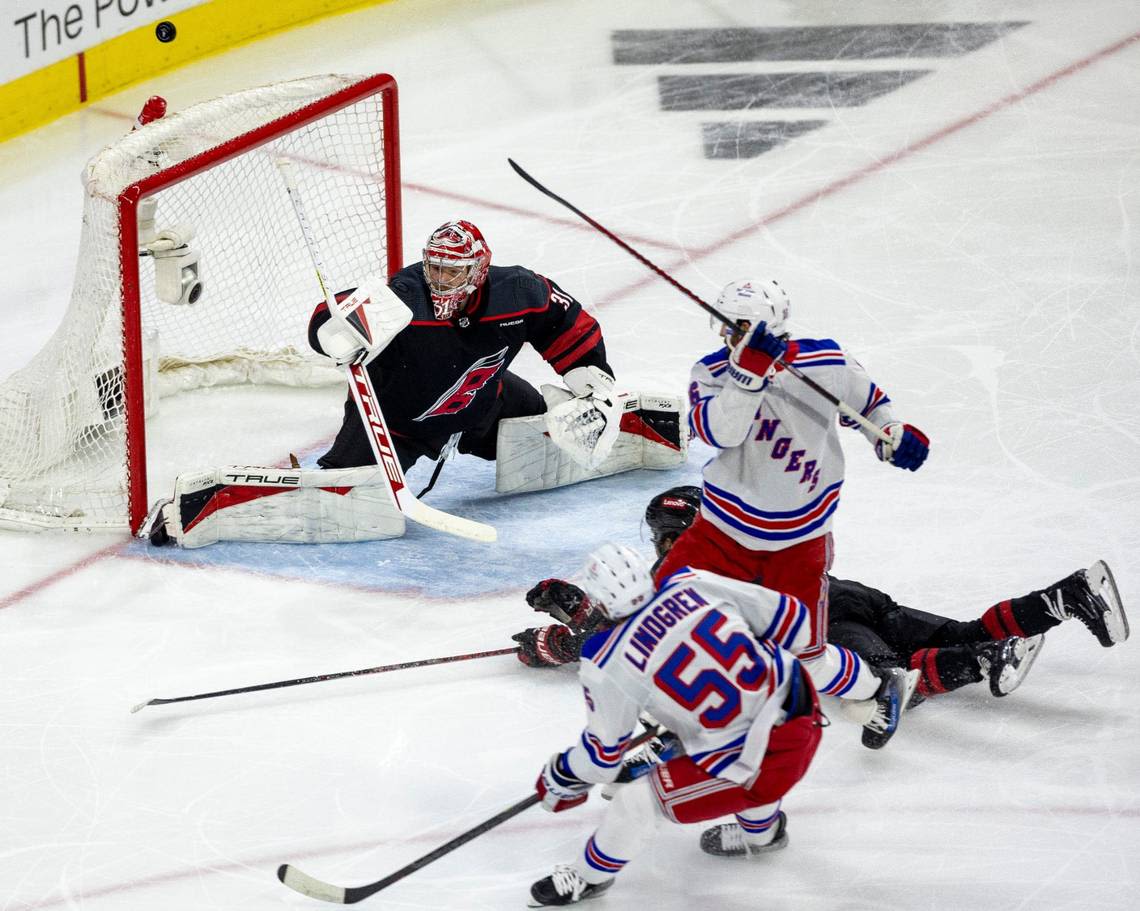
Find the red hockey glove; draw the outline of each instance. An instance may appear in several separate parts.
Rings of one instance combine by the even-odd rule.
[[[729,361],[728,372],[731,379],[744,389],[757,392],[762,386],[764,377],[777,359],[782,358],[788,349],[788,342],[768,332],[766,323],[762,321],[749,329],[742,340],[732,350]]]
[[[575,636],[568,627],[558,624],[553,624],[543,628],[530,628],[510,637],[521,645],[517,656],[521,662],[530,667],[555,667],[579,660],[583,637]]]
[[[566,761],[565,753],[557,753],[547,762],[536,782],[535,787],[544,808],[551,812],[559,812],[577,806],[586,801],[592,784],[583,781],[573,774]]]
[[[527,593],[526,601],[534,610],[550,614],[555,619],[572,627],[576,631],[589,626],[595,612],[593,606],[581,588],[571,583],[558,579],[547,579],[540,582]]]
[[[929,440],[925,434],[917,428],[909,424],[894,422],[886,425],[881,429],[892,437],[892,443],[888,444],[880,440],[875,445],[876,453],[880,459],[902,469],[916,471],[924,463],[929,451]]]

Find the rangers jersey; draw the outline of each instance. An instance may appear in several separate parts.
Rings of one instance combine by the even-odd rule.
[[[579,676],[586,700],[588,721],[578,741],[562,754],[560,762],[582,781],[611,782],[620,770],[622,755],[643,709],[679,737],[693,761],[711,775],[747,785],[755,777],[765,753],[771,728],[785,719],[784,702],[802,684],[793,652],[808,643],[810,625],[807,608],[795,598],[719,575],[686,567],[668,578],[650,602],[615,627],[594,634],[583,647]]]
[[[838,408],[777,365],[758,391],[746,391],[728,378],[729,350],[724,347],[698,361],[690,373],[690,427],[692,434],[720,451],[704,468],[701,515],[742,546],[755,551],[775,551],[829,533],[844,479],[845,462],[836,424],[860,426],[838,413]],[[800,339],[790,342],[785,359],[881,428],[894,420],[889,398],[871,379],[859,364],[830,339]],[[860,428],[872,443],[876,440],[869,431]]]

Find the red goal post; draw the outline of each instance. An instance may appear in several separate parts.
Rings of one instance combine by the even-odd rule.
[[[342,375],[308,349],[305,334],[309,313],[320,297],[290,205],[273,160],[283,155],[296,161],[332,285],[346,288],[385,268],[390,275],[402,265],[397,83],[391,76],[328,75],[255,88],[198,104],[137,129],[93,158],[83,174],[86,193],[83,231],[71,303],[60,327],[32,362],[0,384],[0,524],[7,526],[137,530],[148,510],[147,418],[163,396],[191,389],[253,383],[298,386],[345,382]],[[184,471],[200,467],[188,451]]]

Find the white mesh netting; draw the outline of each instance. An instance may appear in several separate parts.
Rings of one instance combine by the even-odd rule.
[[[86,196],[82,236],[71,302],[61,326],[33,361],[0,384],[0,524],[79,528],[127,527],[129,488],[126,415],[134,409],[154,412],[158,397],[187,389],[238,383],[275,383],[304,386],[345,380],[306,346],[306,323],[320,291],[274,157],[292,157],[330,285],[337,289],[352,286],[369,274],[386,273],[388,176],[385,172],[383,117],[378,89],[333,112],[364,80],[358,76],[321,76],[253,89],[205,102],[147,125],[95,156],[84,173]],[[138,300],[124,295],[120,261],[119,193],[139,180],[169,171],[180,163],[276,121],[269,143],[246,147],[237,155],[156,192],[155,229],[190,226],[203,290],[196,304],[169,304],[157,299],[153,257],[140,258]],[[138,307],[143,332],[144,365],[125,362],[123,307]],[[129,401],[123,377],[127,370],[142,370],[146,379],[146,402]],[[315,103],[324,113],[305,126],[290,126],[297,112]]]

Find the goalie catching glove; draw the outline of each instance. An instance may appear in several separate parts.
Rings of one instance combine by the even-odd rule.
[[[565,451],[584,469],[597,469],[609,455],[619,434],[621,417],[630,394],[614,392],[614,378],[596,366],[585,366],[572,369],[563,376],[567,389],[546,385],[541,388],[549,406],[546,415],[546,428],[553,442]]]

